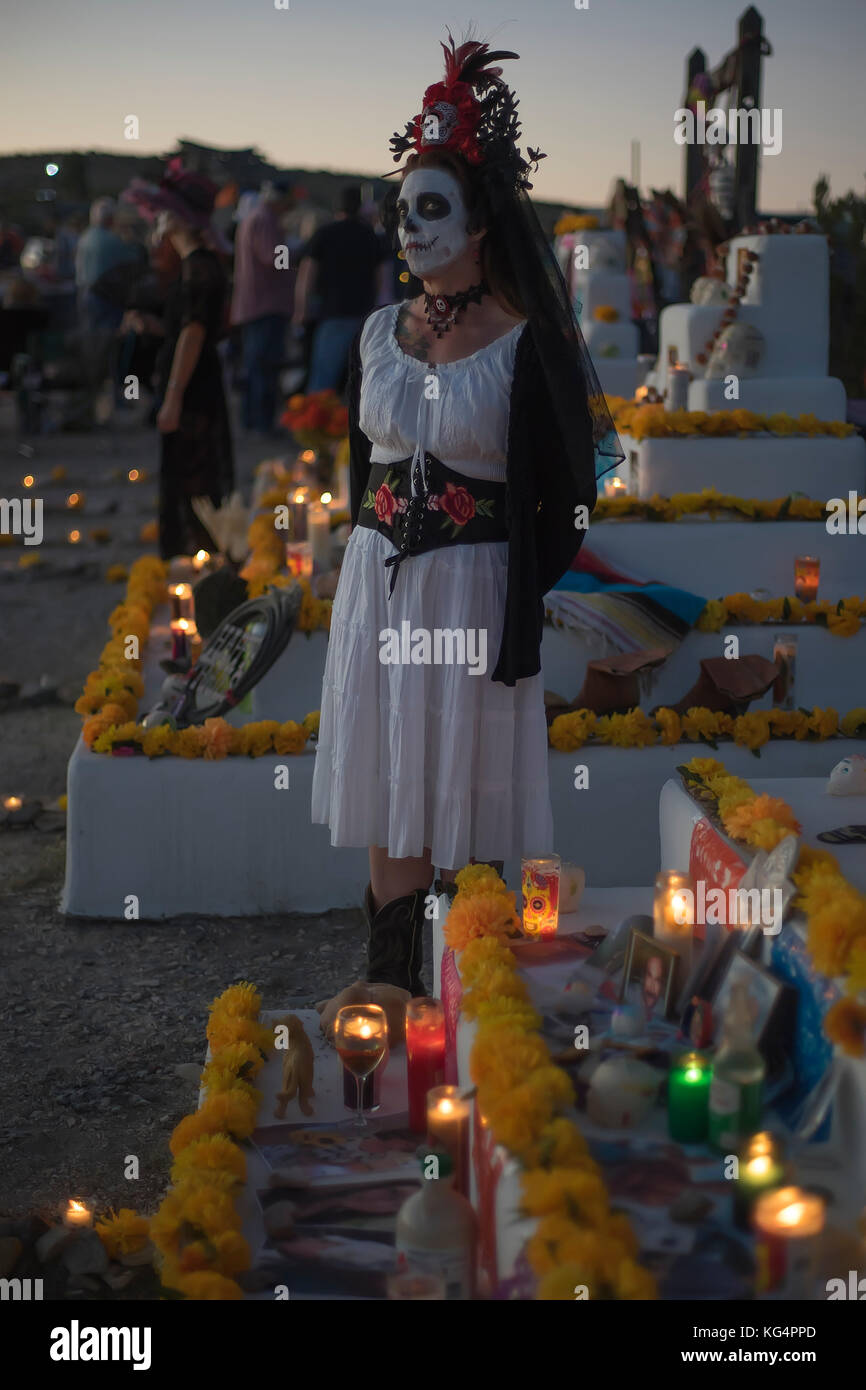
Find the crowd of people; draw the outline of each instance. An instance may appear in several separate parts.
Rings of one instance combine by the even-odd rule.
[[[280,437],[279,415],[287,391],[344,390],[351,342],[370,309],[401,298],[400,266],[374,205],[363,205],[360,187],[343,186],[335,213],[298,217],[304,192],[281,177],[241,194],[227,228],[214,217],[218,186],[172,159],[158,185],[135,180],[118,200],[99,196],[90,207],[88,222],[76,215],[45,226],[43,236],[25,239],[17,228],[0,220],[0,382],[17,391],[22,428],[29,433],[47,426],[38,403],[46,396],[36,385],[69,386],[76,405],[63,427],[87,427],[143,398],[149,403],[149,420],[162,437],[161,546],[165,555],[189,551],[201,544],[201,528],[189,504],[194,495],[209,495],[216,505],[234,484],[230,392],[237,388],[239,428],[264,441]]]

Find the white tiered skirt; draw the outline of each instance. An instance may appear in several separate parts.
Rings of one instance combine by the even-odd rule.
[[[321,704],[319,737],[312,789],[312,821],[330,826],[332,846],[382,846],[395,858],[421,856],[428,846],[436,868],[457,870],[473,858],[483,862],[552,852],[553,822],[549,791],[547,734],[541,672],[510,687],[489,679],[499,656],[506,590],[507,542],[456,545],[409,557],[400,564],[392,599],[387,597],[392,571],[383,563],[396,549],[379,531],[355,526],[346,549],[333,609]],[[380,660],[380,633],[389,628],[401,634],[406,620],[414,630],[459,629],[487,629],[487,667],[484,674],[471,674],[467,664],[383,664]]]

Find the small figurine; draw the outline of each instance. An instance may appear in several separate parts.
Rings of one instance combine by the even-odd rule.
[[[289,1015],[278,1021],[288,1029],[288,1043],[282,1063],[282,1088],[277,1095],[277,1106],[274,1113],[276,1118],[284,1118],[288,1101],[297,1097],[300,1109],[305,1116],[313,1115],[313,1108],[309,1098],[315,1094],[313,1087],[314,1056],[312,1045],[301,1022],[296,1015]]]
[[[866,756],[859,754],[852,754],[835,765],[831,772],[826,790],[829,795],[861,795],[866,793]]]

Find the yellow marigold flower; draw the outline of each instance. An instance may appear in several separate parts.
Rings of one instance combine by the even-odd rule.
[[[483,1088],[479,1088],[479,1102],[496,1140],[517,1157],[521,1157],[537,1140],[546,1123],[552,1118],[552,1106],[544,1096],[525,1083],[517,1086],[494,1100],[485,1100]]]
[[[211,717],[205,720],[201,730],[201,746],[202,756],[207,760],[221,760],[233,752],[240,742],[239,732],[224,719]]]
[[[252,1099],[254,1103],[258,1103],[258,1093],[256,1088],[249,1082],[239,1079],[231,1069],[226,1069],[220,1065],[220,1058],[218,1057],[208,1063],[203,1074],[202,1081],[208,1097],[237,1089]]]
[[[626,1260],[620,1265],[616,1287],[616,1296],[623,1301],[652,1301],[658,1299],[658,1290],[656,1282],[652,1275],[632,1260]]]
[[[734,720],[734,742],[753,750],[759,748],[768,742],[770,738],[770,727],[768,715],[763,711],[756,711],[743,714]]]
[[[722,815],[725,828],[732,838],[744,840],[751,844],[756,844],[755,831],[759,823],[765,822],[778,828],[779,834],[769,848],[773,848],[788,833],[800,835],[801,827],[790,808],[781,798],[759,795]],[[767,828],[763,825],[759,833],[763,842],[767,837]],[[762,843],[760,847],[767,848],[766,844]]]
[[[502,939],[519,931],[520,922],[515,910],[513,898],[500,892],[486,891],[462,898],[459,894],[452,905],[444,924],[444,934],[447,945],[458,952],[474,937],[494,935]]]
[[[254,1128],[257,1108],[256,1099],[239,1088],[210,1095],[198,1111],[180,1121],[171,1136],[170,1147],[173,1155],[177,1156],[185,1146],[206,1134],[227,1133],[239,1139],[248,1137]]]
[[[273,1032],[252,1018],[236,1017],[221,1011],[211,1016],[207,1026],[207,1037],[213,1053],[228,1044],[241,1041],[253,1043],[266,1056],[274,1046]]]
[[[866,707],[856,707],[848,712],[840,721],[840,731],[845,737],[852,738],[860,736],[861,732],[866,729]]]
[[[464,896],[472,896],[481,893],[499,892],[507,895],[509,891],[503,879],[491,865],[486,863],[467,864],[456,874],[455,883],[460,894]]]
[[[274,750],[277,754],[284,755],[302,754],[306,745],[308,734],[306,728],[295,721],[290,720],[282,723],[274,736],[273,742]]]
[[[219,1012],[240,1018],[258,1018],[261,1007],[261,995],[257,987],[248,981],[242,981],[227,988],[212,1003],[209,1010],[211,1014]]]
[[[574,1104],[575,1097],[572,1083],[567,1073],[557,1066],[551,1064],[534,1070],[526,1078],[526,1085],[533,1091],[543,1096],[556,1111]]]
[[[866,1053],[866,1007],[849,998],[843,998],[834,1003],[825,1015],[824,1030],[829,1039],[840,1046],[846,1054],[856,1057],[863,1057]]]
[[[240,729],[239,750],[244,755],[254,757],[261,756],[272,750],[274,737],[280,731],[280,725],[278,721],[269,720],[250,723],[245,725]]]
[[[248,1082],[255,1078],[264,1063],[260,1052],[252,1043],[240,1041],[230,1044],[218,1050],[207,1065],[203,1074],[203,1083],[207,1085],[207,1075],[210,1068],[226,1071],[240,1081]]]
[[[560,751],[575,751],[585,744],[596,728],[598,717],[593,711],[581,710],[557,716],[550,725],[549,738],[551,745]]]
[[[860,620],[857,614],[844,607],[841,613],[832,613],[827,616],[827,629],[835,635],[848,637],[856,634],[860,628]]]
[[[866,933],[860,933],[852,942],[847,961],[848,990],[852,992],[866,993]]]
[[[125,566],[118,564],[109,566],[106,570],[105,575],[106,582],[111,583],[117,583],[122,582],[128,578],[128,572]]]
[[[205,1136],[187,1145],[178,1155],[171,1169],[171,1181],[176,1185],[198,1174],[205,1174],[218,1186],[219,1174],[225,1174],[236,1184],[243,1183],[246,1177],[246,1158],[242,1149],[226,1135],[218,1133]]]
[[[142,747],[145,754],[148,758],[162,756],[169,752],[174,731],[170,725],[166,724],[146,729],[142,741]]]
[[[717,760],[710,758],[694,757],[685,764],[687,770],[705,779],[709,778],[715,775],[726,775],[724,765]]]
[[[654,716],[656,723],[661,731],[661,743],[665,746],[673,746],[680,741],[682,734],[682,723],[679,715],[675,710],[665,707],[656,710]]]
[[[682,732],[689,741],[714,741],[719,732],[717,715],[704,707],[691,707],[682,718]]]
[[[214,1272],[201,1272],[180,1276],[177,1282],[170,1286],[183,1293],[188,1299],[198,1301],[241,1301],[244,1296],[240,1286],[234,1281]]]
[[[119,1255],[135,1253],[142,1250],[148,1244],[150,1237],[148,1219],[129,1208],[121,1208],[119,1212],[111,1211],[109,1217],[101,1219],[95,1223],[95,1228],[108,1254],[112,1259],[116,1259]]]
[[[308,713],[303,720],[303,726],[309,735],[318,735],[320,724],[320,711],[316,710]]]
[[[529,1169],[544,1168],[569,1168],[580,1167],[595,1170],[596,1165],[590,1157],[585,1139],[573,1122],[563,1116],[558,1116],[542,1129],[537,1143],[526,1157]]]
[[[538,1217],[554,1214],[561,1214],[578,1224],[598,1226],[607,1218],[609,1206],[606,1187],[602,1178],[596,1174],[574,1169],[552,1169],[524,1173],[522,1179],[522,1206],[526,1214]]]
[[[192,726],[185,729],[175,731],[169,743],[170,750],[175,755],[187,759],[195,759],[201,756],[204,748],[204,732],[200,727]]]
[[[639,1248],[639,1244],[628,1216],[623,1212],[614,1212],[609,1217],[606,1224],[606,1232],[622,1246],[628,1256],[636,1258]]]
[[[597,1230],[576,1225],[561,1213],[543,1217],[527,1244],[527,1256],[532,1269],[541,1276],[549,1274],[561,1267],[577,1265],[583,1277],[575,1279],[575,1283],[589,1285],[590,1299],[604,1296],[602,1273],[606,1259],[603,1234]]]
[[[839,890],[830,901],[808,913],[808,927],[807,942],[816,969],[821,973],[833,976],[841,975],[845,972],[851,950],[858,936],[866,933],[866,905],[854,889],[847,887]]]
[[[468,1019],[478,1018],[482,1022],[492,1019],[505,1019],[528,1032],[533,1032],[541,1026],[541,1016],[524,1000],[514,996],[497,995],[489,997],[479,996],[473,990],[463,997],[462,1009]]]
[[[610,323],[618,322],[620,316],[618,311],[612,305],[597,305],[593,311],[593,318],[599,322]]]
[[[815,707],[808,721],[809,730],[822,740],[832,737],[838,732],[839,718],[837,711],[831,708],[825,710]]]
[[[513,953],[506,944],[495,937],[476,937],[468,943],[461,954],[460,965],[460,975],[464,988],[471,989],[488,967],[494,964],[504,966],[512,969],[516,969],[516,960]]]

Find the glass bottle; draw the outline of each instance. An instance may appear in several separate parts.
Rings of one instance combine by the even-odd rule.
[[[724,1021],[722,1045],[714,1060],[709,1102],[709,1142],[723,1152],[734,1152],[744,1139],[760,1129],[763,1084],[766,1070],[764,1061],[754,1040],[746,986],[740,981],[733,985]]]
[[[450,1300],[470,1300],[474,1297],[477,1236],[477,1218],[471,1203],[453,1189],[454,1163],[449,1153],[420,1151],[422,1170],[421,1189],[404,1202],[397,1215],[396,1232],[396,1247],[399,1269],[439,1275],[445,1282],[446,1298]]]

